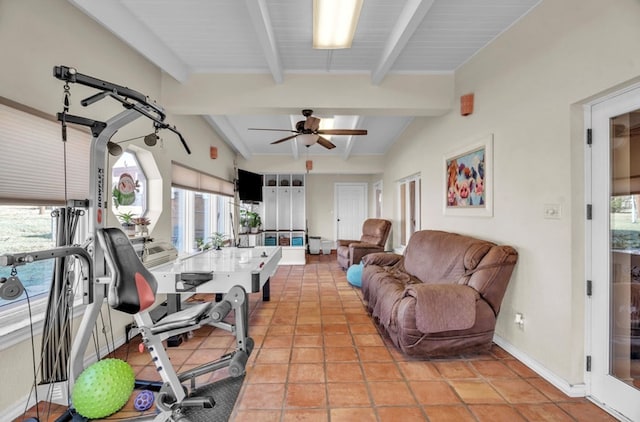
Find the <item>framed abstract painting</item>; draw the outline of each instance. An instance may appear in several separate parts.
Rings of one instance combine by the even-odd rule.
[[[493,135],[489,134],[471,143],[467,146],[445,154],[444,161],[444,195],[443,202],[445,215],[493,217],[493,194],[492,190],[493,180],[492,168],[493,142]]]

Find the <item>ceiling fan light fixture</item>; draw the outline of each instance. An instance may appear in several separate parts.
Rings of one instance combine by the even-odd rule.
[[[316,143],[318,139],[319,135],[315,134],[301,134],[297,136],[300,140],[305,146],[310,146]]]
[[[353,40],[363,2],[363,0],[313,0],[313,48],[320,49],[337,49],[350,48]]]

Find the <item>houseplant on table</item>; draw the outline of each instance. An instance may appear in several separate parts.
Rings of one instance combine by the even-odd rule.
[[[200,238],[196,238],[196,246],[199,251],[205,251],[211,248],[212,246],[213,245],[209,242],[207,242],[205,243],[204,239]]]
[[[247,212],[248,218],[248,222],[250,229],[251,233],[257,233],[261,225],[261,218],[258,212]]]
[[[227,235],[219,232],[213,232],[210,238],[212,246],[217,250],[220,250],[221,248],[224,244],[227,239]]]
[[[241,208],[239,212],[240,218],[239,216],[240,228],[239,233],[242,234],[247,233],[249,230],[249,218],[248,214],[249,212],[246,208]]]
[[[141,236],[149,235],[149,232],[148,227],[150,223],[149,219],[145,217],[136,217],[138,218],[133,218],[133,222],[135,225],[136,229],[136,233]]]
[[[123,230],[126,234],[131,236],[135,235],[135,228],[136,226],[134,220],[136,215],[132,213],[134,212],[128,211],[130,212],[121,213],[117,215],[120,221]]]

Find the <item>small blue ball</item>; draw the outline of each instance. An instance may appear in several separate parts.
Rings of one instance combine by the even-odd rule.
[[[134,408],[139,411],[145,411],[151,408],[153,404],[154,400],[154,395],[152,391],[146,390],[142,390],[136,397],[134,400]]]
[[[349,267],[346,274],[348,282],[352,285],[357,287],[361,287],[362,280],[361,282],[363,266],[365,266],[361,263],[359,264],[355,264]]]

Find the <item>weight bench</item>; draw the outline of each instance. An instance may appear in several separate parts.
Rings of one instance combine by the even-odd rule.
[[[227,367],[231,378],[244,375],[246,363],[254,345],[253,341],[248,335],[248,304],[245,290],[240,286],[235,286],[227,293],[220,302],[209,302],[190,306],[183,310],[170,314],[154,323],[149,312],[156,299],[157,283],[153,275],[141,262],[127,236],[118,228],[102,228],[97,231],[98,240],[104,251],[105,259],[110,276],[107,295],[109,305],[114,309],[133,315],[138,330],[142,337],[142,343],[150,354],[163,383],[160,389],[156,402],[159,412],[152,420],[157,421],[189,420],[181,415],[184,409],[195,407],[206,409],[215,407],[215,397],[196,397],[188,393],[194,390],[196,377]],[[205,325],[211,325],[234,333],[236,338],[236,350],[214,361],[182,373],[177,373],[173,367],[162,342],[170,337],[186,333]],[[235,318],[233,325],[223,320],[233,309]],[[183,383],[190,380],[190,390]]]

